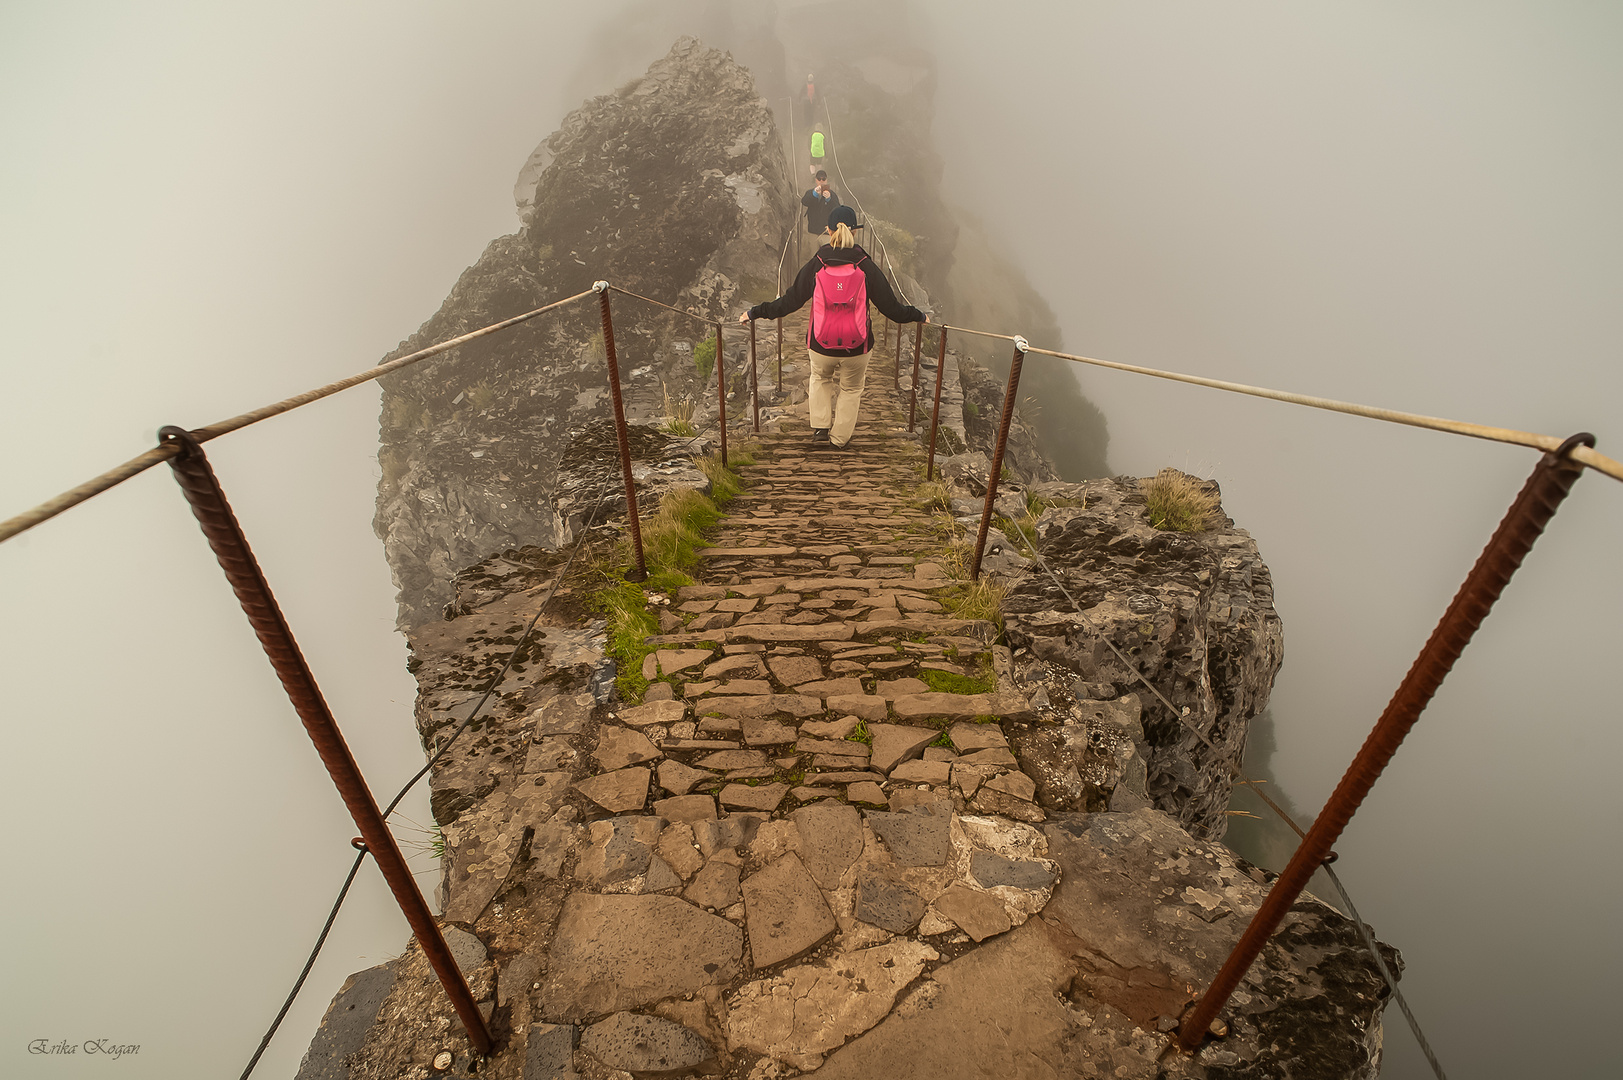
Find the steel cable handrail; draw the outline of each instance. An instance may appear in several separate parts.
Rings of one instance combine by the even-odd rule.
[[[1306,841],[1306,833],[1291,816],[1260,788],[1260,782],[1246,777],[1238,761],[1221,751],[1204,732],[1189,719],[1187,708],[1181,709],[1174,705],[1115,644],[1107,635],[1101,632],[1100,637],[1132,676],[1146,687],[1181,724],[1212,752],[1219,764],[1227,766],[1234,782],[1248,786],[1301,840]],[[1356,927],[1383,980],[1391,992],[1438,1080],[1446,1080],[1445,1073],[1411,1008],[1380,953],[1371,928],[1362,920],[1345,887],[1329,864],[1336,856],[1333,851],[1321,866],[1346,905],[1348,915]],[[1061,578],[1043,556],[1035,540],[1018,522],[1010,520],[1041,569],[1046,573],[1079,616],[1085,615],[1083,609]]]
[[[390,373],[463,344],[510,327],[594,294],[587,291],[479,329],[281,401],[193,431],[193,439],[202,443]],[[180,451],[175,444],[162,444],[24,513],[0,522],[0,542],[7,540],[175,456]]]
[[[843,186],[856,203],[856,208],[866,220],[870,218],[861,203],[860,198],[847,182],[840,163],[837,142],[834,138],[831,110],[828,105],[828,99],[825,95],[824,113],[829,126],[830,156],[832,156]],[[912,302],[901,286],[898,272],[888,254],[888,249],[875,229],[872,238],[878,244],[881,256],[889,269],[891,279],[897,293],[905,303],[912,307]]]
[[[1028,345],[1025,351],[1075,362],[1346,414],[1552,452],[1564,444],[1563,438],[1512,429],[1453,420],[1284,391],[1089,357]],[[1581,444],[1568,452],[1572,459],[1623,482],[1623,464]],[[1013,341],[1018,337],[946,324],[938,324],[944,329],[993,339]]]

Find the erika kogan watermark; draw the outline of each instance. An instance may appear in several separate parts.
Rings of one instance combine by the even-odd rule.
[[[31,1055],[76,1055],[82,1053],[88,1056],[106,1057],[115,1059],[140,1053],[140,1044],[119,1043],[111,1039],[91,1039],[76,1043],[65,1040],[52,1041],[44,1038],[30,1041],[27,1048]]]

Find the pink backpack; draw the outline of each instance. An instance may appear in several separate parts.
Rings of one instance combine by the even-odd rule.
[[[861,267],[863,259],[854,264],[824,264],[817,272],[809,331],[820,346],[833,349],[852,349],[866,346],[868,338],[868,318],[865,274]]]

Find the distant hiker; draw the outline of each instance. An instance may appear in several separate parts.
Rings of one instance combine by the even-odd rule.
[[[815,86],[813,80],[813,76],[810,72],[807,77],[804,99],[802,103],[804,105],[808,122],[815,122],[816,107],[815,102]]]
[[[829,212],[842,205],[838,196],[829,186],[828,177],[826,171],[818,171],[815,175],[815,186],[803,195],[801,202],[807,209],[807,232],[811,234],[821,234],[827,229]]]
[[[825,138],[821,125],[816,125],[813,131],[810,142],[810,170],[813,176],[824,169],[825,145]]]
[[[783,318],[812,301],[807,340],[810,365],[808,400],[813,449],[846,447],[853,436],[874,337],[867,306],[870,300],[891,320],[900,323],[929,322],[921,310],[899,302],[883,273],[855,241],[856,215],[851,207],[841,205],[829,212],[825,243],[798,274],[790,289],[778,299],[751,307],[738,321]]]

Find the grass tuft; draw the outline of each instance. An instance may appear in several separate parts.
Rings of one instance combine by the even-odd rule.
[[[935,692],[966,695],[987,693],[996,688],[996,677],[988,660],[983,662],[982,669],[976,676],[959,675],[949,672],[926,668],[920,669],[917,677]]]
[[[644,639],[659,633],[659,621],[649,602],[648,593],[669,593],[694,582],[688,572],[698,565],[698,549],[704,545],[704,531],[722,518],[721,507],[741,490],[740,479],[713,456],[694,460],[712,481],[713,497],[689,488],[673,488],[661,501],[658,511],[642,521],[643,546],[650,578],[642,584],[625,581],[623,569],[633,562],[629,538],[621,539],[611,560],[600,561],[592,568],[606,583],[595,591],[588,602],[607,618],[608,652],[617,661],[617,688],[623,702],[640,704],[649,684],[641,672],[643,660],[653,649]]]
[[[914,507],[929,511],[951,512],[951,500],[947,488],[939,482],[928,482],[919,485],[911,502]]]
[[[693,360],[701,380],[707,380],[714,371],[716,355],[716,343],[714,337],[703,340],[695,344],[693,350]]]
[[[679,401],[673,401],[670,396],[668,386],[662,383],[667,421],[662,429],[667,433],[679,437],[694,437],[699,433],[693,422],[695,403],[691,396],[685,396]]]
[[[1163,469],[1154,477],[1140,483],[1148,506],[1150,524],[1157,529],[1187,533],[1198,533],[1212,528],[1216,524],[1218,497],[1205,488],[1198,479],[1169,466]]]
[[[960,595],[943,597],[941,601],[948,611],[959,618],[990,621],[1001,625],[1000,607],[1007,587],[984,576],[978,581],[966,584]]]

